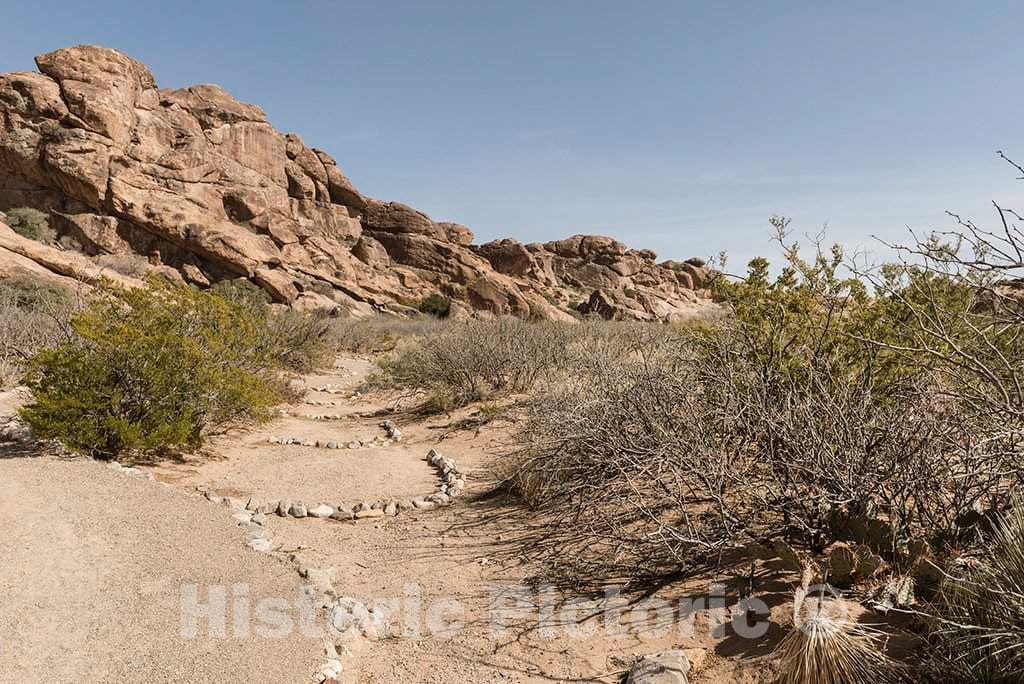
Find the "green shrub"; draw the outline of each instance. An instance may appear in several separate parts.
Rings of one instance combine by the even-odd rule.
[[[224,280],[214,283],[211,288],[214,293],[251,311],[258,316],[266,316],[271,299],[270,295],[263,289],[246,278],[238,278],[229,280]]]
[[[68,289],[50,280],[26,275],[14,275],[0,281],[0,300],[4,305],[33,310],[48,310],[68,308],[73,304],[74,297]]]
[[[244,421],[265,419],[282,394],[274,373],[275,358],[260,342],[263,322],[241,306],[216,295],[153,278],[148,289],[108,292],[71,318],[76,338],[51,349],[40,349],[28,361],[27,383],[35,398],[20,413],[40,437],[57,439],[74,451],[105,459],[128,453],[148,453],[198,448],[208,433]]]
[[[5,211],[8,225],[18,234],[29,239],[50,243],[56,240],[56,232],[51,228],[48,217],[44,212],[28,207],[18,207]]]
[[[448,315],[451,304],[450,300],[438,293],[434,293],[422,299],[419,303],[417,307],[420,312],[440,318],[444,318]]]

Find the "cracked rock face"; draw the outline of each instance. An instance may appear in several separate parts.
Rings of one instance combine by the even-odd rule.
[[[701,264],[656,261],[652,251],[630,249],[608,237],[579,235],[548,243],[523,245],[509,239],[473,246],[473,232],[461,224],[436,221],[405,204],[368,199],[359,192],[329,153],[308,147],[297,134],[277,132],[258,106],[239,102],[216,84],[161,90],[147,66],[113,49],[82,45],[37,56],[38,72],[0,73],[0,210],[30,206],[48,213],[62,245],[82,253],[70,259],[72,266],[53,268],[70,260],[67,251],[49,245],[30,245],[0,224],[0,278],[8,263],[33,263],[60,275],[76,277],[114,257],[138,259],[144,267],[204,288],[222,280],[246,278],[265,290],[275,302],[303,309],[329,309],[345,315],[367,315],[376,311],[411,312],[409,305],[437,292],[461,304],[456,309],[480,316],[509,315],[567,319],[569,306],[610,318],[661,320],[684,317],[707,303],[701,291],[710,272]]]

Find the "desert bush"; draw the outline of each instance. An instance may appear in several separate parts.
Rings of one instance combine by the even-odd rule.
[[[44,212],[28,207],[17,207],[5,211],[7,224],[18,234],[29,239],[49,243],[55,241],[57,237],[56,232],[50,225],[49,218]]]
[[[419,303],[417,308],[423,313],[439,318],[443,318],[448,315],[451,305],[451,301],[439,293],[434,293],[422,299]]]
[[[258,316],[266,316],[272,298],[265,290],[246,278],[237,278],[218,281],[211,286],[212,292],[251,311]]]
[[[351,353],[362,354],[377,353],[393,351],[399,341],[437,334],[447,326],[449,322],[427,317],[407,318],[385,315],[379,315],[374,317],[354,319],[337,319],[333,321],[328,335],[329,343],[336,350]]]
[[[324,366],[330,361],[333,353],[328,341],[331,322],[327,314],[322,312],[302,312],[289,309],[265,314],[263,332],[266,346],[272,358],[283,368],[300,373],[308,373]],[[254,317],[261,318],[256,310]]]
[[[261,322],[257,344],[282,368],[301,373],[307,373],[323,366],[329,361],[332,352],[329,342],[331,323],[328,313],[320,311],[303,312],[292,309],[271,306],[271,298],[264,289],[244,278],[216,282],[211,288],[212,292],[243,309],[254,319]]]
[[[69,337],[69,317],[79,302],[75,294],[53,283],[28,276],[14,276],[0,281],[0,388],[8,387],[19,382],[26,360],[39,348],[56,345]]]
[[[461,406],[471,402],[503,394],[528,392],[547,373],[557,368],[565,357],[570,327],[561,324],[524,321],[510,317],[492,321],[453,322],[440,328],[435,334],[414,337],[399,343],[392,355],[382,361],[381,366],[389,381],[398,387],[426,393],[437,408]]]
[[[764,260],[754,260],[745,279],[719,285],[718,296],[733,308],[729,319],[691,324],[655,341],[622,346],[621,340],[591,338],[566,381],[535,402],[517,440],[524,446],[509,463],[508,482],[533,505],[557,512],[562,528],[548,534],[553,561],[576,581],[616,575],[663,575],[750,543],[785,538],[819,552],[839,538],[866,542],[897,568],[913,569],[925,555],[943,556],[952,547],[973,544],[985,510],[1003,507],[1024,473],[1015,452],[1021,436],[1019,416],[1006,411],[995,421],[984,376],[964,373],[960,366],[968,354],[1015,366],[1024,356],[1011,342],[1020,330],[992,331],[982,325],[993,316],[978,308],[972,285],[911,265],[894,265],[883,274],[889,286],[870,294],[863,280],[841,275],[842,251],[817,249],[809,262],[789,245],[787,267],[773,279]],[[929,353],[914,353],[922,311],[930,307],[945,327],[948,351],[931,341]]]
[[[27,362],[27,384],[34,398],[20,413],[40,437],[58,439],[70,449],[96,457],[109,458],[128,453],[148,453],[198,447],[209,432],[244,421],[265,419],[281,394],[274,372],[275,359],[259,342],[263,323],[242,307],[213,294],[153,278],[148,289],[108,291],[70,319],[75,337],[53,348],[39,349]]]
[[[139,254],[127,253],[123,254],[102,254],[92,258],[93,263],[104,269],[108,269],[122,275],[135,278],[144,278],[150,268],[148,260]]]

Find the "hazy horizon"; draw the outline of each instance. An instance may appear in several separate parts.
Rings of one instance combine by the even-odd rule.
[[[44,1],[8,8],[9,30],[0,49],[0,71],[34,70],[33,55],[80,42],[115,47],[149,65],[162,88],[217,82],[239,99],[262,106],[273,125],[331,153],[360,190],[371,196],[405,202],[440,220],[454,220],[473,228],[479,242],[500,237],[541,242],[580,232],[606,234],[669,259],[729,253],[732,271],[757,254],[778,258],[767,219],[773,214],[791,216],[796,233],[816,233],[828,223],[827,240],[878,251],[871,234],[891,240],[950,225],[946,209],[991,224],[991,200],[1022,208],[1024,187],[995,149],[1024,160],[1024,144],[1018,144],[1016,67],[1024,53],[1015,37],[1024,9],[1009,2],[970,7],[946,2],[801,9],[794,4],[649,2],[635,8],[608,2],[512,3],[306,3],[282,10],[278,2],[223,3],[198,9],[102,2],[74,7]]]

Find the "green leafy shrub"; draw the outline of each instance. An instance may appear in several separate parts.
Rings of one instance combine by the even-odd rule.
[[[29,239],[48,243],[56,240],[56,232],[51,228],[48,217],[44,212],[28,207],[17,207],[5,211],[8,225],[18,234]]]
[[[35,398],[20,413],[40,437],[58,439],[70,449],[99,458],[109,458],[128,453],[147,453],[197,448],[208,433],[247,420],[264,420],[282,395],[274,373],[276,362],[269,350],[260,343],[263,322],[242,307],[219,296],[153,278],[148,289],[110,291],[73,316],[71,323],[76,338],[54,347],[38,350],[27,362],[27,383]]]
[[[419,303],[417,307],[420,312],[440,318],[444,318],[448,315],[451,304],[450,300],[438,293],[434,293],[422,299]]]

